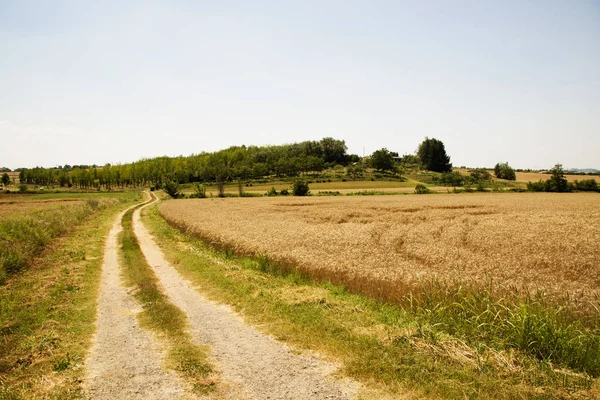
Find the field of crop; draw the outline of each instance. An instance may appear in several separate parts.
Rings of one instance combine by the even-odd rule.
[[[595,194],[489,194],[462,195],[290,198],[201,199],[166,201],[159,211],[170,222],[212,242],[239,252],[266,256],[285,265],[292,265],[316,277],[343,284],[367,294],[393,299],[400,298],[419,281],[443,281],[484,284],[520,293],[542,292],[549,296],[563,297],[568,294],[572,300],[586,302],[600,295],[600,271],[597,266],[600,255],[600,227],[592,222],[600,219],[599,196]]]
[[[542,174],[534,172],[516,172],[516,181],[521,182],[536,182],[540,180],[540,179],[545,180],[549,179],[552,176],[549,174]],[[580,181],[584,180],[593,179],[600,183],[600,176],[596,175],[572,175],[566,174],[565,177],[569,182],[573,182],[576,180]]]

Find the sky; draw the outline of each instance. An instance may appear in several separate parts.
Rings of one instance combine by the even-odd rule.
[[[174,1],[0,0],[0,165],[8,168],[86,164],[124,163],[162,155],[175,156],[214,151],[234,145],[273,145],[332,137],[345,140],[349,152],[363,156],[383,147],[401,154],[413,153],[425,136],[442,140],[454,166],[489,167],[504,161],[516,168],[549,168],[559,161],[567,168],[600,168],[600,0],[439,1],[327,0],[279,1]]]

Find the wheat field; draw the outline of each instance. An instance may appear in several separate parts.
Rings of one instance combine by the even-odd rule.
[[[600,284],[600,197],[596,194],[506,193],[494,194],[468,194],[385,196],[362,197],[244,198],[172,200],[163,203],[159,211],[171,223],[206,240],[239,252],[266,256],[285,265],[291,265],[314,276],[345,284],[355,289],[377,295],[385,290],[384,297],[404,296],[409,288],[421,281],[437,280],[491,285],[520,293],[535,293],[586,300],[598,299]]]

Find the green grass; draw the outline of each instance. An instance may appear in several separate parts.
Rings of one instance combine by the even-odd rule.
[[[132,218],[133,210],[129,210],[122,218],[123,231],[121,235],[123,276],[130,287],[135,287],[134,297],[143,307],[143,311],[137,315],[141,326],[156,333],[168,343],[167,367],[175,371],[190,382],[195,392],[201,394],[215,390],[215,382],[211,377],[213,373],[213,368],[208,357],[208,347],[194,344],[188,331],[189,326],[186,314],[168,300],[166,295],[162,292],[158,279],[144,257],[132,228]]]
[[[341,362],[343,373],[363,383],[372,393],[364,398],[377,398],[386,395],[401,398],[493,398],[497,399],[528,398],[569,398],[574,395],[584,398],[596,398],[600,395],[597,380],[588,374],[567,369],[559,365],[570,365],[576,370],[597,368],[593,344],[598,334],[584,325],[570,325],[572,314],[559,312],[555,315],[545,315],[549,308],[532,300],[520,309],[505,308],[507,304],[479,292],[466,290],[443,293],[448,287],[424,287],[425,293],[404,306],[382,303],[368,297],[350,293],[342,287],[329,284],[312,282],[294,271],[285,273],[266,259],[238,258],[230,252],[219,252],[169,226],[158,214],[156,207],[151,207],[146,216],[147,225],[156,236],[168,259],[209,298],[232,305],[250,321],[277,338],[299,347],[318,351]],[[550,337],[545,343],[563,343],[546,349],[538,345],[544,335]],[[590,348],[589,358],[576,353]],[[556,367],[548,354],[560,359]]]
[[[99,211],[118,203],[130,201],[136,198],[136,193],[126,195],[96,196],[86,199],[83,203],[61,206],[51,209],[19,213],[17,215],[4,217],[0,221],[0,285],[9,275],[17,273],[29,266],[32,259],[38,253],[54,238],[70,231],[75,226]]]
[[[54,238],[30,260],[30,267],[9,277],[4,285],[0,285],[0,399],[59,399],[82,398],[81,384],[83,377],[82,363],[87,353],[95,327],[97,299],[105,240],[116,213],[132,204],[132,198],[122,202],[113,202],[108,206],[79,221],[77,225],[70,227],[67,233]]]

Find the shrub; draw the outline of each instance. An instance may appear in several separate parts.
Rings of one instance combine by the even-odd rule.
[[[425,185],[421,184],[416,184],[414,192],[417,194],[426,194],[430,193],[430,191]]]
[[[288,196],[289,195],[289,191],[286,189],[282,189],[280,193],[280,195],[284,196]]]
[[[473,182],[479,183],[480,182],[488,181],[492,178],[490,174],[486,169],[482,168],[475,168],[477,169],[472,169],[470,172],[470,176]]]
[[[597,181],[594,179],[586,179],[584,180],[580,180],[582,181],[575,180],[574,185],[574,189],[580,191],[598,191],[599,187]]]
[[[276,196],[278,195],[277,191],[273,185],[266,194],[266,195],[271,197],[272,196]]]
[[[510,180],[516,180],[516,177],[515,170],[506,163],[497,163],[495,167],[494,168],[494,172],[497,178],[501,179]]]
[[[546,190],[545,181],[541,180],[537,182],[528,182],[527,185],[527,190],[533,192],[543,192]]]
[[[19,192],[24,193],[26,193],[28,190],[28,186],[25,184],[20,184],[19,187]]]
[[[467,177],[466,177],[462,175],[457,171],[452,171],[454,172],[446,172],[442,174],[440,179],[439,180],[442,185],[447,186],[451,186],[455,187],[459,186],[463,186],[465,182]]]
[[[164,190],[170,197],[174,198],[178,198],[180,195],[179,189],[180,187],[178,183],[174,181],[168,181],[164,186]]]
[[[195,182],[193,186],[194,193],[191,194],[187,197],[192,198],[205,198],[207,197],[206,192],[206,188],[203,184],[196,182]]]
[[[292,184],[292,192],[294,196],[307,196],[310,192],[308,184],[304,179],[296,179]]]

